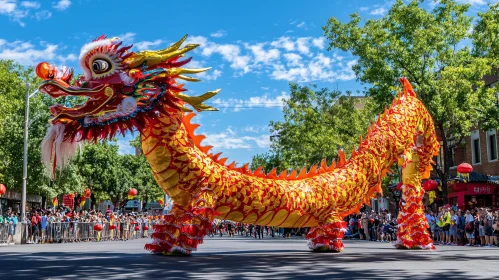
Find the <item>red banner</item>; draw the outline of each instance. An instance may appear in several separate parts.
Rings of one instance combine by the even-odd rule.
[[[74,197],[72,197],[69,195],[63,195],[63,205],[70,208],[74,208]]]

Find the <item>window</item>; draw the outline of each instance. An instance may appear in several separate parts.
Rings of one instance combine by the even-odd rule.
[[[487,146],[488,161],[494,161],[498,160],[497,140],[497,134],[495,129],[493,129],[486,132]]]
[[[479,131],[477,130],[473,132],[472,133],[471,138],[471,142],[472,148],[471,146],[472,156],[472,164],[480,164],[481,162],[481,153],[480,144]]]

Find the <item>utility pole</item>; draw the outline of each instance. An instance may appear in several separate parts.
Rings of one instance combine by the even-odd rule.
[[[29,92],[30,86],[30,82],[25,84],[26,89],[25,106],[24,129],[24,141],[23,164],[23,182],[22,191],[21,214],[21,221],[24,221],[26,217],[26,202],[27,196],[26,192],[27,186],[27,178],[28,156],[28,139],[29,117],[29,99],[35,95],[39,91],[37,90],[30,95]]]

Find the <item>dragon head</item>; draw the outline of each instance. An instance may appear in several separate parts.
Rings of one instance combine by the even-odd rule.
[[[53,98],[72,96],[86,97],[86,102],[69,108],[55,103],[50,109],[53,118],[48,121],[51,125],[42,144],[42,159],[50,171],[54,172],[56,166],[63,167],[75,153],[79,142],[84,140],[94,142],[100,139],[111,139],[118,133],[125,134],[127,130],[131,131],[143,129],[161,117],[191,111],[186,105],[191,105],[196,111],[217,110],[202,103],[217,94],[219,90],[208,92],[200,96],[193,97],[184,94],[183,84],[178,83],[177,79],[194,82],[200,80],[183,74],[193,74],[206,71],[211,68],[196,69],[182,68],[192,59],[179,60],[188,52],[200,45],[188,44],[181,48],[188,35],[164,50],[131,52],[131,46],[122,46],[122,42],[117,38],[107,38],[103,35],[90,43],[83,46],[78,61],[84,73],[79,79],[73,79],[73,70],[65,67],[59,69],[46,62],[42,62],[36,66],[36,74],[43,80],[37,89]]]

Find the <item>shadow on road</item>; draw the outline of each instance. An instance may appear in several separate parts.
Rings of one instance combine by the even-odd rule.
[[[191,257],[168,257],[148,254],[106,253],[67,253],[63,252],[25,253],[5,253],[0,256],[0,279],[47,278],[96,279],[200,279],[242,279],[246,278],[269,279],[391,279],[436,279],[474,279],[464,274],[466,263],[468,259],[464,253],[457,253],[450,256],[437,256],[406,251],[394,250],[389,253],[372,253],[367,254],[346,252],[338,254],[315,253],[289,250],[246,250],[226,253],[206,253],[200,252]],[[431,272],[414,275],[414,271],[427,269],[425,264],[436,261],[463,262],[462,271],[438,269]],[[483,260],[498,261],[499,257],[490,257],[484,256]],[[369,269],[363,268],[369,264]],[[413,269],[407,269],[408,265]]]

